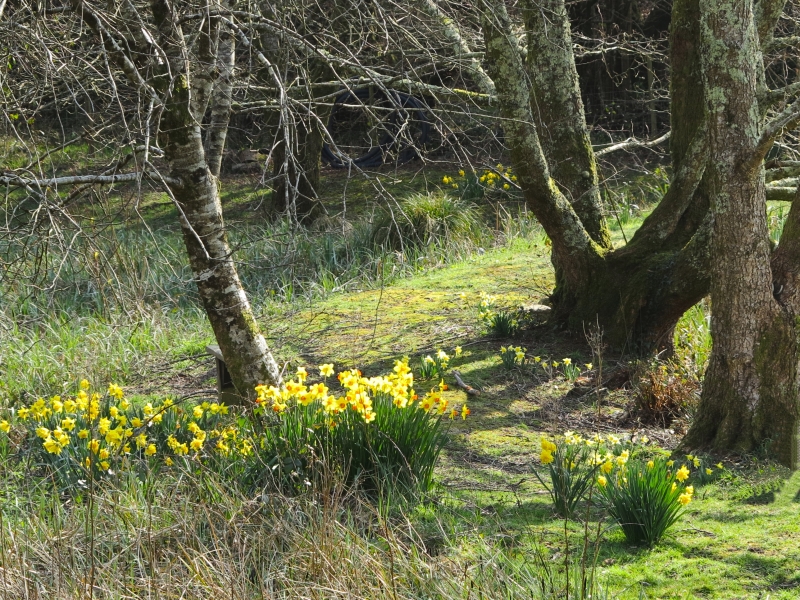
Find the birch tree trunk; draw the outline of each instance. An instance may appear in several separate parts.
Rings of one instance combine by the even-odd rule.
[[[254,398],[254,387],[260,383],[274,384],[280,381],[279,369],[261,333],[237,273],[223,220],[217,180],[211,172],[204,153],[200,123],[207,107],[213,81],[212,70],[216,61],[213,52],[215,34],[213,20],[208,21],[208,30],[201,33],[198,43],[200,51],[197,63],[190,64],[181,25],[170,4],[164,0],[151,0],[151,9],[159,35],[158,41],[167,59],[154,83],[156,88],[166,100],[160,130],[159,139],[170,169],[170,175],[181,183],[170,185],[170,190],[179,209],[182,232],[199,294],[236,389],[243,398]]]
[[[211,108],[210,123],[207,134],[206,145],[206,157],[211,174],[215,177],[219,177],[229,127],[232,103],[232,92],[235,58],[235,35],[228,27],[221,27],[218,33],[218,44],[216,59],[218,74],[213,86],[211,101]]]
[[[775,298],[765,206],[766,198],[762,152],[759,148],[763,127],[757,100],[763,65],[752,0],[700,0],[701,53],[710,141],[711,208],[714,218],[712,237],[711,282],[713,346],[697,417],[684,443],[690,447],[708,447],[749,452],[760,448],[793,469],[797,463],[798,387],[797,333],[792,311]],[[777,265],[791,266],[790,256],[795,255],[797,212],[794,208],[785,252],[778,252]],[[788,301],[793,278],[789,267],[784,288]]]
[[[146,80],[128,53],[126,46],[137,46],[133,39],[121,45],[106,28],[90,6],[81,0],[72,0],[72,7],[100,39],[109,56],[133,83],[149,92],[161,105],[161,119],[158,124],[159,138],[171,174],[164,181],[177,208],[184,240],[197,289],[236,389],[243,398],[254,398],[256,384],[280,382],[280,372],[260,331],[236,270],[223,219],[217,179],[209,167],[203,147],[201,123],[209,102],[215,74],[218,22],[206,15],[190,52],[174,6],[166,0],[151,0],[149,5],[156,31],[145,36],[147,47],[138,49],[139,53],[156,52],[152,74]],[[202,9],[208,10],[212,7],[207,4]]]

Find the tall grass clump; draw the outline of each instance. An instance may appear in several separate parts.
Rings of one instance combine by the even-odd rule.
[[[413,194],[400,201],[394,211],[385,210],[373,222],[373,239],[376,246],[389,248],[395,251],[401,250],[408,246],[415,247],[428,247],[435,246],[470,249],[478,246],[488,238],[488,230],[482,222],[479,213],[474,205],[467,200],[447,194]]]
[[[427,550],[416,518],[400,511],[388,520],[369,502],[332,478],[324,491],[324,502],[314,497],[246,494],[212,471],[177,468],[129,485],[110,487],[103,483],[71,502],[62,502],[47,480],[31,480],[3,487],[5,501],[0,506],[0,554],[3,558],[3,572],[0,576],[0,598],[183,598],[187,600],[270,598],[278,600],[325,597],[333,600],[359,598],[386,600],[429,598],[531,598],[539,600],[562,598],[567,577],[570,591],[579,589],[574,566],[569,572],[498,542],[470,525],[465,531],[455,530],[443,513],[430,525],[443,535],[437,552]],[[459,546],[467,542],[474,552],[464,555]]]

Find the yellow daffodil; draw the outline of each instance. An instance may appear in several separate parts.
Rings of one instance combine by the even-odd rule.
[[[706,475],[711,475],[713,471],[711,468],[707,468],[705,469]]]
[[[467,416],[471,414],[470,410],[466,404],[462,405],[461,414],[463,420],[466,420]]]
[[[607,479],[604,475],[599,475],[597,479],[598,484],[602,487],[605,487],[607,484]]]
[[[546,450],[542,450],[540,454],[540,460],[542,464],[548,464],[552,463],[554,459],[552,454],[550,451]]]
[[[90,383],[87,379],[82,379],[79,384],[80,389],[85,391],[89,389],[90,387]]]
[[[55,440],[51,437],[47,437],[43,442],[43,447],[50,453],[55,454],[59,454],[62,450],[62,446]]]
[[[329,363],[328,364],[324,364],[319,367],[320,376],[327,378],[333,375],[334,371],[334,365]]]
[[[144,452],[146,456],[152,456],[156,454],[157,450],[155,444],[150,443],[147,447]]]
[[[689,504],[691,502],[692,496],[688,494],[684,493],[679,496],[678,500],[681,505],[685,506]]]
[[[6,420],[0,420],[0,431],[7,433],[10,431],[10,423]]]
[[[647,468],[650,469],[654,468],[655,464],[653,460],[651,460],[647,462]]]
[[[682,482],[689,478],[690,472],[685,465],[682,465],[675,475],[676,479],[680,482]]]

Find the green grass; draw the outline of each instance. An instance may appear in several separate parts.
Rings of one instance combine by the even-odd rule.
[[[325,503],[241,494],[211,474],[199,471],[101,492],[90,500],[64,502],[21,461],[0,460],[0,559],[9,578],[0,582],[7,597],[19,597],[24,575],[52,597],[81,598],[94,560],[96,597],[219,597],[510,598],[546,597],[536,590],[548,568],[558,573],[565,551],[564,526],[532,472],[542,434],[556,435],[569,428],[592,434],[593,396],[570,396],[571,384],[562,376],[551,379],[529,364],[506,370],[498,350],[509,341],[492,338],[477,316],[480,291],[497,295],[500,309],[543,300],[554,281],[545,239],[533,223],[485,216],[494,232],[492,245],[454,253],[444,246],[398,256],[375,255],[355,262],[326,285],[321,267],[261,273],[281,256],[326,258],[325,235],[297,236],[257,215],[258,198],[243,180],[228,188],[224,200],[247,285],[265,331],[280,360],[309,365],[335,361],[338,368],[361,367],[369,376],[385,370],[394,358],[462,346],[464,354],[449,365],[482,394],[469,400],[447,375],[450,403],[468,402],[473,414],[451,422],[453,438],[436,469],[434,493],[420,505],[371,507],[333,486]],[[120,279],[108,288],[91,289],[91,270],[81,271],[47,302],[15,292],[13,310],[6,305],[0,329],[0,394],[5,400],[61,392],[86,375],[98,383],[114,378],[131,392],[151,398],[212,388],[211,361],[201,356],[211,333],[186,286],[187,276],[172,207],[153,195],[141,206],[157,240],[132,226],[114,237],[117,251],[108,250],[107,269]],[[602,527],[596,573],[609,598],[797,598],[800,588],[800,477],[755,460],[724,458],[729,475],[697,488],[686,515],[653,550],[626,546],[622,532],[596,510],[590,511],[590,532]],[[535,326],[513,341],[535,356],[591,362],[586,342]],[[710,346],[703,307],[688,312],[678,328],[687,361],[700,366]],[[602,432],[612,429],[631,397],[623,390],[602,397]],[[397,175],[409,193],[435,188],[443,173],[409,173]],[[352,208],[354,220],[367,217],[372,184],[358,183]],[[584,525],[574,520],[566,528],[572,556],[583,546]],[[341,173],[328,175],[331,206],[344,187]],[[671,448],[680,437],[654,428],[649,434]],[[151,257],[156,245],[170,258],[170,269]],[[628,240],[642,215],[622,224]],[[347,246],[340,234],[330,234],[333,242]],[[619,228],[613,231],[616,244],[623,242]],[[417,384],[422,393],[435,381]]]

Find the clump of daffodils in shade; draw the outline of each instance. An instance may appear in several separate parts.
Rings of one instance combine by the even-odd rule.
[[[104,393],[94,390],[88,380],[81,380],[74,396],[42,398],[13,412],[10,417],[0,420],[0,432],[10,436],[15,428],[26,430],[31,434],[26,440],[34,454],[53,469],[55,475],[65,487],[84,486],[89,479],[99,479],[125,472],[141,473],[146,470],[172,464],[177,456],[204,462],[249,455],[252,450],[251,443],[240,433],[237,425],[228,416],[228,406],[214,402],[178,406],[169,398],[155,405],[151,402],[134,405],[126,398],[121,386],[111,382]],[[148,469],[139,468],[143,463]]]
[[[564,377],[569,381],[574,383],[578,377],[587,373],[593,369],[593,363],[577,364],[572,358],[568,357],[558,360],[540,356],[534,356],[533,361],[534,365],[542,369],[549,378],[555,377],[563,373]]]
[[[451,357],[447,352],[440,348],[434,355],[427,355],[422,358],[420,366],[420,376],[422,379],[441,378],[448,370]],[[461,347],[456,347],[455,356],[460,356],[461,352]]]
[[[502,363],[507,369],[511,369],[518,365],[524,364],[526,356],[526,349],[519,346],[513,347],[506,347],[504,346],[500,348],[500,355]]]
[[[681,516],[694,497],[694,486],[689,484],[690,480],[706,476],[708,468],[696,456],[688,455],[687,462],[678,464],[661,456],[639,459],[642,454],[653,454],[644,448],[649,441],[646,436],[628,440],[616,435],[582,437],[579,433],[568,431],[559,439],[542,438],[539,462],[548,469],[549,479],[535,471],[536,475],[549,492],[557,512],[564,517],[571,516],[580,500],[587,497],[598,501],[618,523],[630,543],[652,546],[658,542],[664,534]],[[724,468],[720,462],[716,467],[720,470]]]

